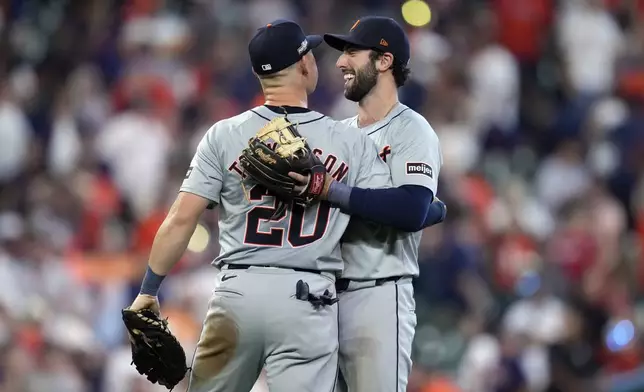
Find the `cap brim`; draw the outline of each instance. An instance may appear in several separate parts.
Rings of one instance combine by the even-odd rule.
[[[349,35],[333,34],[324,34],[324,41],[331,47],[339,51],[344,51],[347,45],[360,46],[364,46],[359,42],[358,42]]]
[[[307,35],[306,38],[309,44],[309,48],[312,49],[318,47],[323,41],[323,40],[322,36],[318,35]]]

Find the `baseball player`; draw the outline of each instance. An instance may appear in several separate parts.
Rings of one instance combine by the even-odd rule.
[[[330,182],[328,200],[354,216],[343,239],[342,254],[345,264],[342,278],[335,283],[339,298],[340,363],[342,382],[338,384],[352,392],[405,392],[412,364],[411,351],[416,323],[412,278],[418,275],[417,255],[422,229],[445,219],[445,205],[437,200],[434,204],[442,158],[438,137],[423,117],[398,101],[397,88],[404,84],[410,74],[407,66],[410,56],[410,46],[405,32],[393,19],[381,17],[366,17],[355,21],[348,35],[325,34],[324,39],[331,47],[343,52],[335,64],[345,75],[344,95],[347,99],[358,102],[358,115],[343,122],[357,128],[377,142],[380,156],[388,165],[395,189],[363,189],[336,182],[327,176]],[[309,181],[306,177],[291,172],[291,177],[303,183]],[[377,227],[368,221],[382,224]]]
[[[401,231],[384,228],[374,229],[360,220],[353,220],[344,239],[342,254],[346,264],[342,277],[336,284],[340,299],[340,361],[342,376],[350,392],[405,392],[412,365],[411,352],[416,323],[412,281],[419,271],[417,261],[421,232],[418,226]],[[431,203],[436,194],[438,178],[442,163],[442,156],[437,134],[423,117],[398,101],[397,88],[405,84],[409,74],[410,45],[406,34],[400,25],[391,18],[379,17],[367,17],[356,20],[347,35],[325,34],[324,39],[329,46],[343,52],[335,65],[343,72],[345,81],[344,92],[346,98],[358,103],[358,115],[344,122],[359,128],[376,142],[382,158],[390,168],[393,184],[405,203],[393,202],[387,207],[392,214],[418,214],[428,210],[423,227],[442,221],[445,216],[444,203]],[[369,192],[355,192],[355,188],[350,193],[350,204],[358,203],[362,193],[366,198]],[[339,188],[349,188],[341,184],[335,184]]]
[[[194,357],[189,387],[189,392],[249,392],[264,366],[270,391],[330,391],[334,389],[338,366],[337,300],[334,283],[343,266],[339,242],[349,222],[349,216],[323,202],[307,209],[293,203],[280,213],[276,210],[276,198],[264,187],[247,179],[239,163],[239,154],[259,129],[286,115],[324,163],[327,171],[338,183],[368,188],[390,187],[389,169],[379,157],[374,143],[364,134],[307,108],[307,97],[316,87],[318,75],[316,63],[311,49],[322,43],[322,36],[305,36],[298,24],[290,21],[278,20],[259,29],[248,46],[252,66],[262,86],[266,104],[214,124],[201,141],[177,197],[155,239],[141,292],[129,309],[158,309],[156,295],[162,280],[184,252],[200,216],[205,209],[219,206],[220,254],[213,262],[220,270]]]

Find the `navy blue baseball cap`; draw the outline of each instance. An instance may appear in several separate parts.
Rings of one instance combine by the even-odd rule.
[[[355,21],[348,34],[324,34],[324,41],[333,48],[340,51],[344,51],[347,45],[367,49],[371,49],[382,52],[390,52],[394,57],[394,61],[407,65],[410,58],[410,47],[409,40],[405,31],[394,19],[386,17],[374,16],[366,16]]]
[[[258,29],[255,35],[251,40],[248,47],[251,63],[254,71],[259,75],[266,75],[278,72],[296,63],[312,49],[320,45],[323,41],[322,37],[318,35],[306,35],[298,24],[292,21],[283,19],[278,19]]]

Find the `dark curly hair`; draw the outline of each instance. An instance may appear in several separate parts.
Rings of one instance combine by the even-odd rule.
[[[401,87],[405,85],[405,84],[409,78],[411,71],[407,65],[402,63],[398,61],[394,57],[394,62],[391,68],[394,79],[397,87]],[[374,62],[380,58],[381,58],[384,53],[380,51],[375,50],[371,50],[369,56],[370,61]]]

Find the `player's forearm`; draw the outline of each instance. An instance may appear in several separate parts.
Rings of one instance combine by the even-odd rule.
[[[431,204],[424,222],[421,228],[426,228],[442,222],[444,221],[446,216],[447,210],[445,203],[440,200],[436,198]]]
[[[141,289],[141,293],[151,295],[156,295],[164,278],[171,270],[180,259],[186,249],[190,239],[196,227],[197,220],[191,220],[179,219],[169,215],[159,229],[155,237],[149,258],[148,267]]]
[[[421,186],[407,185],[396,188],[376,189],[366,189],[355,187],[349,187],[341,183],[335,182],[331,184],[328,196],[329,201],[350,213],[383,225],[390,226],[402,231],[413,232],[421,230],[426,222],[433,197],[431,190]]]
[[[161,226],[155,238],[150,255],[149,264],[153,271],[161,275],[167,275],[169,272],[179,260],[185,251],[192,235],[196,227],[197,221],[191,222],[181,221],[177,222],[170,220],[166,220]]]

